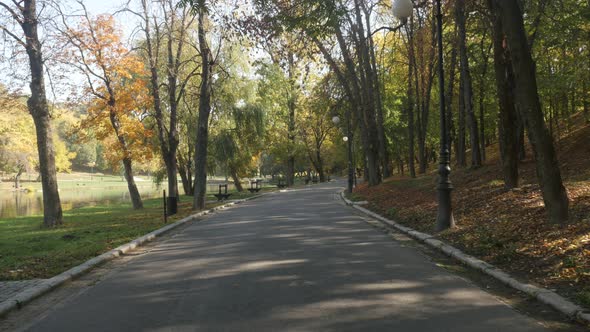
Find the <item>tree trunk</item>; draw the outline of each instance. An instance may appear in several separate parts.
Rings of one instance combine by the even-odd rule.
[[[412,101],[409,101],[408,104],[408,139],[409,143],[408,144],[408,166],[411,178],[416,178],[415,161],[414,163],[415,152],[415,148],[414,125],[414,106]],[[409,94],[408,96],[409,100],[411,98]]]
[[[471,159],[471,167],[481,167],[481,159],[479,139],[479,133],[477,121],[473,107],[473,93],[472,80],[469,65],[469,61],[467,52],[466,31],[465,0],[457,0],[455,8],[456,22],[458,30],[459,40],[460,67],[461,77],[463,84],[463,89],[464,107],[468,120],[470,131]]]
[[[317,170],[319,174],[319,181],[321,182],[325,182],[326,180],[325,172],[324,169],[323,160],[321,156],[321,152],[319,147],[317,148],[316,149],[317,169]]]
[[[415,117],[416,117],[415,121],[413,120],[414,131],[417,135],[418,154],[413,153],[412,157],[417,158],[418,166],[418,173],[423,174],[426,170],[426,166],[423,160],[423,153],[425,138],[423,141],[422,124],[423,122],[421,116],[424,95],[421,91],[420,86],[424,81],[420,79],[418,74],[420,65],[422,67],[425,61],[418,61],[423,59],[423,52],[418,52],[417,48],[414,42],[410,46],[410,52],[413,53],[414,65],[412,74],[415,92],[414,93]],[[411,23],[413,27],[413,19]],[[415,41],[413,37],[411,41]],[[420,39],[417,43],[420,44]],[[418,58],[419,54],[422,57]]]
[[[182,154],[178,154],[177,158],[178,172],[181,178],[183,188],[185,195],[192,196],[194,195],[194,189],[193,185],[194,185],[192,177],[192,165],[193,159],[189,150],[188,158],[182,157]]]
[[[178,171],[179,169],[179,175],[180,175],[184,193],[189,196],[193,196],[194,194],[194,189],[192,179],[192,172],[183,165],[179,164]]]
[[[142,209],[143,205],[140,194],[136,185],[132,168],[132,160],[128,157],[123,158],[124,171],[124,175],[127,183],[130,196],[132,203],[134,209]]]
[[[414,95],[413,80],[414,66],[416,65],[415,56],[413,49],[413,31],[408,32],[409,38],[408,44],[409,52],[408,79],[407,104],[407,117],[408,139],[408,168],[411,178],[416,178],[416,173],[414,160],[415,154],[415,145],[414,128],[415,124],[414,119],[415,100]]]
[[[516,95],[528,128],[529,139],[532,145],[535,156],[538,180],[542,193],[544,202],[549,214],[549,218],[552,223],[566,223],[568,219],[568,209],[569,201],[562,180],[554,146],[544,121],[542,110],[538,94],[535,65],[529,48],[521,11],[518,2],[493,0],[498,11],[497,15],[502,18],[503,27],[511,54],[516,86]]]
[[[193,210],[201,210],[205,208],[205,201],[207,177],[207,158],[209,119],[211,108],[210,104],[211,100],[211,69],[210,50],[206,40],[205,23],[205,8],[200,8],[198,14],[198,36],[201,60],[201,70],[202,68],[201,80],[199,106],[199,112],[194,163],[195,167],[194,193]]]
[[[515,100],[515,106],[517,118],[517,142],[518,156],[520,161],[523,161],[526,157],[525,134],[526,121],[523,116],[518,103]]]
[[[462,76],[459,80],[460,82],[459,95],[458,130],[458,135],[457,140],[458,142],[456,152],[456,156],[457,164],[461,167],[466,167],[466,142],[465,119],[465,112],[464,81]]]
[[[31,92],[31,97],[27,100],[28,109],[33,118],[35,126],[39,159],[39,166],[42,185],[44,217],[44,224],[47,228],[63,224],[63,216],[58,189],[55,161],[55,155],[49,110],[48,108],[45,89],[43,65],[42,46],[39,40],[37,29],[38,24],[36,6],[36,0],[25,0],[22,9],[24,21],[21,25],[25,36],[25,46],[29,61],[31,76],[30,88]]]
[[[178,190],[177,173],[176,156],[172,157],[172,151],[170,151],[166,162],[167,168],[168,187],[167,208],[167,213],[169,216],[177,213],[178,207]]]
[[[549,125],[549,132],[553,140],[555,140],[554,127],[554,120],[556,120],[555,113],[554,99],[553,96],[550,96],[549,99],[549,121],[548,119]]]
[[[491,44],[486,53],[484,49],[484,44],[487,38],[482,38],[481,47],[482,52],[483,66],[480,78],[479,85],[479,100],[480,132],[481,154],[482,162],[486,160],[486,146],[485,123],[485,95],[486,89],[485,85],[487,73],[488,71],[489,59],[491,51],[491,47],[493,47],[493,44]]]
[[[296,110],[296,94],[295,61],[293,52],[289,50],[288,53],[288,75],[289,83],[291,86],[291,93],[288,100],[288,108],[289,112],[288,125],[288,137],[290,142],[289,151],[289,157],[287,161],[287,172],[286,176],[287,186],[293,186],[295,178],[295,150]]]
[[[480,148],[481,158],[482,162],[486,160],[486,148],[485,141],[486,143],[485,134],[485,116],[484,95],[484,88],[480,89],[479,104],[479,115],[480,121],[479,125],[480,133],[480,144],[481,144]],[[482,82],[480,83],[483,83],[483,79]]]
[[[417,62],[416,63],[414,77],[415,75],[416,96],[418,96],[416,105],[418,109],[417,116],[418,155],[419,169],[419,174],[425,174],[428,164],[428,157],[426,153],[426,140],[428,127],[432,85],[434,81],[433,69],[434,69],[436,41],[436,25],[432,24],[431,44],[426,44],[422,38],[418,39],[417,47],[418,51],[416,55]],[[424,49],[428,46],[431,47],[430,52]],[[429,57],[425,58],[426,54]]]
[[[590,124],[590,102],[588,99],[588,92],[587,79],[583,79],[583,112],[586,124]]]
[[[243,187],[239,177],[238,176],[238,175],[235,168],[230,166],[230,174],[235,187],[238,192],[243,192]]]
[[[143,0],[142,3],[144,24],[143,28],[146,39],[146,48],[150,72],[150,88],[154,103],[154,108],[161,153],[163,157],[167,175],[168,186],[167,209],[166,213],[170,216],[176,214],[178,205],[177,164],[176,158],[178,143],[178,132],[176,123],[177,115],[177,101],[176,96],[177,74],[178,68],[173,64],[174,57],[172,49],[172,43],[171,32],[169,32],[167,43],[168,67],[167,73],[168,77],[168,88],[170,124],[167,138],[164,125],[164,118],[160,94],[160,84],[158,72],[156,55],[152,43],[151,28],[151,24],[147,9],[147,1]],[[182,45],[182,35],[178,42]],[[155,36],[159,41],[160,36]],[[160,46],[157,41],[156,47]],[[171,25],[175,25],[173,20]]]
[[[518,146],[517,117],[514,96],[514,79],[511,64],[510,56],[507,49],[504,46],[504,36],[501,19],[495,15],[492,15],[492,29],[493,49],[494,65],[496,84],[496,90],[499,108],[499,126],[500,152],[504,185],[506,189],[511,189],[519,186],[518,171]],[[487,3],[492,8],[491,0]]]
[[[373,38],[371,34],[371,28],[370,13],[366,6],[365,2],[356,0],[355,3],[357,20],[361,50],[363,52],[364,66],[368,83],[365,88],[368,89],[368,94],[372,102],[376,118],[376,124],[379,147],[380,162],[383,178],[391,177],[390,166],[390,159],[387,139],[385,134],[383,108],[381,94],[381,89],[379,81],[378,71]],[[362,3],[366,26],[363,26],[362,17],[360,9]],[[365,37],[365,27],[367,31]]]
[[[348,44],[342,33],[339,26],[337,24],[334,28],[344,64],[344,69],[335,61],[330,52],[317,38],[312,37],[312,39],[328,63],[331,69],[336,75],[344,90],[346,96],[350,103],[351,107],[354,111],[354,121],[359,124],[361,132],[362,153],[364,153],[363,164],[365,168],[364,175],[369,186],[378,185],[381,180],[378,162],[367,162],[368,159],[378,161],[378,143],[375,139],[374,126],[371,126],[375,120],[367,117],[364,105],[358,77],[356,71],[357,67],[348,50]]]
[[[108,102],[110,109],[110,113],[109,115],[111,124],[114,130],[121,149],[125,157],[124,157],[122,161],[124,165],[125,179],[127,181],[129,193],[133,204],[133,209],[142,209],[143,207],[142,201],[138,190],[134,180],[132,166],[132,162],[126,138],[121,131],[121,126],[120,121],[115,111],[114,112],[115,106],[114,93],[109,88],[109,95],[111,96]]]
[[[456,75],[457,57],[457,48],[456,37],[455,40],[452,44],[451,56],[449,68],[449,77],[447,89],[445,98],[447,117],[448,130],[449,154],[449,160],[452,155],[452,142],[454,142],[456,147],[455,127],[454,125],[452,108],[453,110],[453,102],[455,82]]]
[[[14,186],[15,190],[17,190],[21,187],[20,180],[23,172],[23,168],[21,167],[19,167],[16,176],[15,174],[14,182]]]
[[[365,103],[365,91],[362,91],[356,69],[357,67],[348,50],[348,44],[343,35],[339,27],[336,27],[336,35],[338,42],[346,68],[347,78],[351,83],[352,89],[354,93],[354,99],[352,103],[355,107],[355,116],[360,124],[362,141],[366,164],[365,175],[369,186],[374,186],[381,183],[381,178],[379,166],[379,147],[378,136],[375,130],[376,124],[374,110]]]

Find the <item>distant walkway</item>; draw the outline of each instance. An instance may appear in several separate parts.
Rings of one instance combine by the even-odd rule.
[[[125,268],[114,270],[95,286],[56,307],[33,326],[32,331],[309,331],[491,331],[546,331],[537,322],[518,313],[492,296],[466,281],[438,267],[413,248],[406,247],[368,225],[340,202],[335,193],[337,189],[333,184],[323,184],[304,189],[271,194],[233,209],[210,216],[206,222],[194,224],[172,238],[159,244],[150,252],[131,260]]]

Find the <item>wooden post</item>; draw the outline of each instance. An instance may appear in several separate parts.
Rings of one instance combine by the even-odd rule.
[[[164,223],[167,223],[167,205],[166,190],[163,190],[163,195],[164,217]]]

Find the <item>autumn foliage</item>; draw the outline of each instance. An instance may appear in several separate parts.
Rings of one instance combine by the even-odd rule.
[[[90,129],[95,136],[106,144],[106,157],[113,167],[117,167],[126,156],[135,161],[143,161],[151,159],[153,155],[153,148],[145,141],[152,136],[152,132],[145,127],[142,121],[152,104],[152,99],[148,88],[147,71],[141,58],[131,52],[123,43],[121,39],[121,32],[116,26],[113,17],[109,15],[101,15],[95,19],[82,22],[74,29],[69,30],[69,42],[75,46],[68,55],[75,60],[87,75],[88,85],[83,92],[89,99],[88,116],[82,121],[81,126],[86,129]]]
[[[547,218],[540,190],[535,181],[535,165],[531,158],[524,160],[520,166],[521,187],[506,191],[500,178],[499,152],[497,144],[490,148],[490,158],[481,169],[455,169],[452,179],[455,186],[453,193],[453,205],[457,228],[441,233],[440,237],[471,254],[477,256],[514,274],[547,287],[556,289],[585,305],[590,305],[590,174],[590,146],[587,142],[590,132],[590,126],[583,124],[582,113],[571,118],[575,128],[561,139],[558,145],[560,156],[560,166],[564,171],[565,184],[570,198],[574,203],[571,210],[571,223],[564,226],[544,223]],[[368,199],[372,209],[395,220],[421,231],[433,233],[437,210],[435,173],[431,172],[415,179],[398,176],[389,179],[382,185],[372,188],[362,185],[357,188],[355,195],[360,199]]]

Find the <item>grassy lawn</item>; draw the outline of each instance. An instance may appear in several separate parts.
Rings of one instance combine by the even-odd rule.
[[[47,229],[42,226],[42,216],[36,216],[0,220],[0,280],[19,280],[37,278],[48,278],[56,275],[89,259],[145,234],[164,226],[162,206],[162,198],[144,200],[144,210],[134,211],[129,203],[124,203],[105,206],[96,206],[72,209],[64,213],[64,225],[54,229]],[[168,222],[173,222],[192,214],[192,197],[182,196],[177,215],[170,217]],[[246,191],[241,193],[234,192],[230,199],[246,198],[254,195]],[[207,200],[214,200],[212,193],[208,195]],[[265,188],[261,192],[270,191],[272,188]]]
[[[126,188],[127,184],[122,176],[85,173],[58,173],[58,181],[60,189],[73,189],[83,187],[99,188],[110,187],[121,187]],[[36,181],[38,176],[35,174],[23,174],[21,181],[21,186],[24,188],[28,188],[36,190],[41,189],[41,183]],[[152,186],[153,183],[150,177],[142,176],[136,176],[136,182],[138,186]],[[12,189],[14,184],[9,175],[4,177],[3,182],[0,182],[0,189]]]

